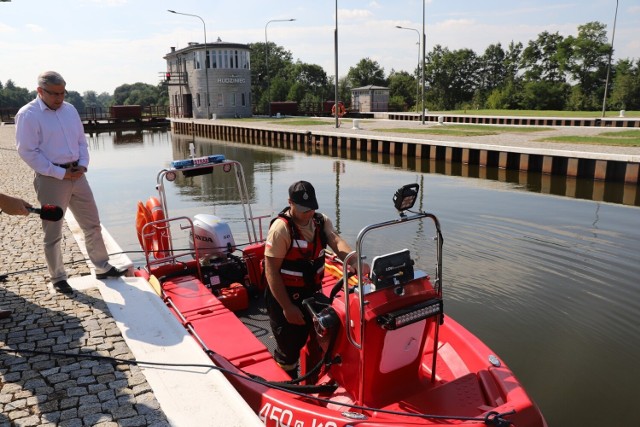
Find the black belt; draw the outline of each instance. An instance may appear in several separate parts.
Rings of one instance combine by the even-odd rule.
[[[56,166],[63,168],[63,169],[67,169],[78,166],[78,161],[72,161],[74,162],[63,163],[65,164],[60,164],[52,163]]]

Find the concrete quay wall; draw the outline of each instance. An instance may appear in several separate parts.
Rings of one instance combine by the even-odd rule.
[[[590,127],[621,128],[640,128],[640,119],[636,118],[615,117],[595,118],[565,117],[533,117],[511,116],[462,115],[448,114],[444,115],[436,114],[428,114],[424,116],[426,122],[440,122],[441,120],[446,123],[459,124],[513,125],[532,126],[567,126]],[[372,113],[372,117],[392,120],[407,121],[418,121],[422,120],[421,115],[417,113]]]
[[[502,143],[451,141],[428,139],[423,137],[409,138],[377,132],[363,133],[340,129],[336,131],[306,130],[282,127],[278,128],[226,123],[216,121],[172,119],[172,129],[173,133],[229,141],[297,150],[304,150],[309,148],[363,152],[375,152],[381,154],[399,155],[423,159],[443,160],[447,162],[529,172],[539,172],[543,174],[592,179],[598,181],[622,182],[628,184],[640,184],[640,154],[626,154],[602,151],[585,151],[557,149],[551,144],[532,146],[514,146]]]

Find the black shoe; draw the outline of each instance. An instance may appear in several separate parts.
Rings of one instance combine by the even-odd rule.
[[[72,287],[70,286],[66,280],[62,280],[55,283],[53,283],[53,286],[56,291],[61,293],[64,294],[73,294],[74,291]]]
[[[122,276],[128,271],[128,268],[124,268],[120,269],[115,267],[111,267],[107,272],[101,273],[97,273],[96,275],[96,279],[103,280],[101,279],[116,278]]]

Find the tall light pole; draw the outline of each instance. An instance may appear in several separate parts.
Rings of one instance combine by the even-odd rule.
[[[335,127],[339,129],[339,118],[338,81],[338,0],[335,0],[335,22],[334,39],[334,43],[335,79],[334,107],[335,123]]]
[[[276,19],[268,21],[265,26],[265,63],[266,67],[267,89],[268,111],[268,115],[271,116],[271,102],[270,85],[269,70],[268,63],[269,49],[267,35],[267,28],[270,23],[275,22],[288,22],[295,21],[295,18],[288,19]]]
[[[421,37],[420,38],[420,33],[417,29],[413,28],[406,27],[400,26],[399,25],[395,27],[399,29],[411,30],[416,32],[418,36],[418,43],[417,41],[418,49],[418,69],[420,69],[420,63],[421,51],[420,47],[421,45],[420,41]],[[420,77],[418,74],[417,78],[416,91],[416,108],[418,104],[419,93],[420,83]]]
[[[423,0],[422,23],[422,54],[421,87],[422,85],[421,94],[421,122],[423,126],[425,123],[425,104],[424,106],[425,98],[425,67],[426,45],[425,20],[425,13],[426,5],[425,7],[426,0]]]
[[[615,38],[615,31],[617,18],[618,4],[618,0],[616,0],[616,4],[612,34],[611,47],[609,54],[607,70],[605,83],[605,87],[603,99],[602,113],[602,117],[605,117],[607,95],[608,87],[610,72],[612,58],[614,38]]]
[[[168,12],[175,14],[188,16],[195,17],[201,20],[203,25],[204,31],[204,42],[205,54],[204,63],[205,71],[206,89],[206,93],[205,100],[207,108],[207,119],[211,119],[210,108],[210,101],[208,71],[208,56],[206,34],[206,25],[204,20],[200,16],[193,14],[183,13],[172,10],[168,10]]]

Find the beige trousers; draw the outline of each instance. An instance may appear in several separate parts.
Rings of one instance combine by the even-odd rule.
[[[108,261],[109,257],[101,233],[101,227],[98,210],[88,181],[84,175],[79,179],[73,181],[66,179],[62,180],[35,173],[34,186],[40,205],[51,204],[61,207],[65,213],[68,207],[73,214],[84,234],[87,251],[90,259],[94,265],[97,273],[107,272],[111,267]],[[44,235],[44,251],[47,264],[52,283],[67,279],[61,248],[63,221],[50,221],[42,220]]]

